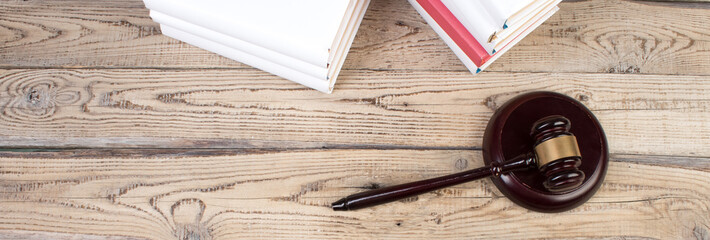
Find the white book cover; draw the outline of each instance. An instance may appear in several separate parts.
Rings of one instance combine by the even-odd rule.
[[[370,0],[351,1],[357,5],[348,7],[347,15],[343,17],[343,21],[339,23],[338,31],[335,36],[336,38],[332,45],[333,49],[328,49],[329,54],[324,65],[315,64],[283,53],[259,44],[255,44],[187,21],[183,18],[174,16],[152,9],[151,16],[156,22],[160,23],[163,34],[216,53],[232,59],[302,84],[320,91],[328,93],[332,92],[335,83],[344,63],[355,36],[363,18]]]
[[[415,9],[422,17],[432,28],[437,34],[441,38],[460,60],[471,73],[476,74],[482,71],[464,52],[453,40],[443,29],[423,8],[416,0],[408,0]]]
[[[151,9],[150,15],[154,21],[172,28],[213,41],[222,45],[242,51],[248,54],[262,58],[269,61],[307,74],[320,79],[324,80],[328,78],[328,68],[324,67],[320,67],[315,65],[280,53],[254,44],[222,34],[184,21],[180,19],[172,17]]]
[[[144,0],[148,8],[183,20],[208,29],[308,62],[321,67],[327,67],[336,57],[336,51],[342,43],[340,36],[345,35],[348,23],[360,0],[249,0]]]
[[[483,4],[485,8],[493,18],[493,21],[497,23],[500,28],[506,28],[506,20],[514,14],[518,12],[531,3],[536,0],[468,0],[471,1],[478,1]]]
[[[478,66],[470,60],[460,47],[452,40],[440,26],[422,7],[416,0],[409,0],[410,4],[417,10],[424,19],[451,49],[454,53],[462,62],[469,71],[475,75],[486,69],[488,67],[494,62],[538,27],[560,9],[556,7],[547,12],[535,22],[522,31],[519,35],[511,39],[511,41],[489,59],[481,66]]]
[[[471,0],[442,0],[442,2],[482,46],[491,56],[496,53],[495,43],[490,41],[492,37],[496,35],[496,31],[500,29],[499,25],[493,22],[493,18],[488,13],[485,9],[481,1]]]
[[[487,6],[496,5],[496,1],[480,0],[441,0],[447,7],[490,55],[494,55],[504,46],[511,41],[511,37],[516,36],[525,30],[523,28],[530,24],[547,12],[553,7],[549,4],[557,4],[561,0],[537,0],[526,6],[520,11],[512,15],[514,16],[522,16],[526,18],[517,18],[513,26],[511,20],[507,20],[507,28],[503,30],[504,21],[500,19],[494,22],[494,17],[490,15]],[[524,4],[524,1],[519,1],[518,4]],[[505,9],[512,11],[516,9],[510,8]]]

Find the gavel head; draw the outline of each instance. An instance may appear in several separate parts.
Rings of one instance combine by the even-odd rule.
[[[531,131],[531,135],[535,141],[534,150],[539,170],[545,177],[544,187],[551,192],[556,193],[560,193],[569,191],[578,187],[582,184],[585,178],[585,173],[578,169],[582,162],[580,150],[575,136],[569,132],[571,126],[570,122],[567,118],[556,115],[546,117],[535,122]]]

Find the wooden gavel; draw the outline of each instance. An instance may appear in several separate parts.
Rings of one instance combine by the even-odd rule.
[[[530,134],[535,143],[532,151],[506,161],[502,164],[494,162],[489,166],[441,177],[388,187],[351,195],[332,203],[333,210],[340,211],[354,210],[394,201],[431,191],[491,176],[499,176],[505,173],[528,170],[536,168],[545,176],[544,188],[553,193],[562,193],[573,190],[581,185],[585,179],[585,174],[578,169],[582,162],[581,155],[576,137],[569,131],[571,127],[570,121],[566,118],[558,115],[553,115],[541,119],[534,123]]]

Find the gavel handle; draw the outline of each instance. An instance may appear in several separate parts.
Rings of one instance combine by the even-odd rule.
[[[348,196],[331,204],[334,211],[346,211],[359,209],[390,202],[410,197],[439,189],[456,185],[494,175],[498,176],[501,174],[513,171],[525,170],[536,167],[536,160],[533,154],[524,154],[507,161],[501,165],[493,165],[450,175],[409,183],[377,189]]]

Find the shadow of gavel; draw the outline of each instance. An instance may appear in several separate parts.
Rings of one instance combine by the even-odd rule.
[[[573,190],[581,185],[585,179],[585,174],[578,169],[582,162],[581,155],[576,137],[570,132],[571,124],[567,118],[557,115],[553,115],[541,119],[534,123],[530,134],[534,142],[532,151],[508,160],[501,164],[494,162],[489,166],[441,177],[388,187],[351,195],[332,203],[333,210],[340,211],[354,210],[395,201],[428,192],[492,176],[496,177],[510,172],[536,169],[546,177],[543,186],[552,193],[563,193]]]

